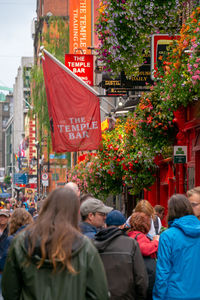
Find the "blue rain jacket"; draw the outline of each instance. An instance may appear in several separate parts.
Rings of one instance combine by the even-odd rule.
[[[153,293],[153,300],[200,300],[200,222],[194,215],[188,215],[174,220],[168,229],[161,234],[159,242],[157,267],[156,270],[156,278]]]

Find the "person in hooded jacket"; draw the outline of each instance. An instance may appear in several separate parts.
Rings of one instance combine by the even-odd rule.
[[[97,251],[89,239],[81,234],[78,229],[79,210],[80,202],[76,193],[70,188],[58,188],[49,194],[43,205],[37,220],[27,227],[26,230],[18,234],[13,240],[8,253],[2,279],[2,288],[4,300],[17,300],[21,299],[26,300],[82,300],[89,299],[104,300],[108,300],[108,291],[105,272],[101,260]]]
[[[107,214],[106,220],[107,228],[103,229],[96,234],[93,241],[99,252],[104,265],[107,277],[109,290],[111,295],[110,300],[142,300],[146,299],[146,295],[148,284],[148,277],[142,256],[138,244],[135,240],[128,237],[123,229],[122,229],[126,220],[122,213],[116,209]]]
[[[192,207],[188,199],[184,195],[178,194],[174,194],[170,199],[168,203],[168,224],[169,228],[161,234],[159,242],[157,266],[156,271],[156,278],[153,293],[153,300],[200,300],[200,278],[199,274],[200,266],[199,252],[200,246],[200,222],[194,214]]]

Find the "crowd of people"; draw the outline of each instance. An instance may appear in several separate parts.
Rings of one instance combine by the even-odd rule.
[[[89,194],[82,196],[76,183],[68,182],[64,188],[59,188],[50,193],[47,198],[27,208],[22,205],[9,210],[8,206],[0,210],[0,276],[2,289],[0,299],[9,300],[60,300],[64,299],[77,300],[85,299],[138,300],[200,300],[200,280],[199,273],[200,263],[198,251],[200,247],[200,186],[190,190],[185,194],[173,194],[168,201],[167,215],[164,207],[160,205],[152,206],[149,201],[142,199],[138,202],[131,215],[126,218],[123,213],[106,205],[100,200]],[[166,217],[167,227],[163,226],[161,221]]]

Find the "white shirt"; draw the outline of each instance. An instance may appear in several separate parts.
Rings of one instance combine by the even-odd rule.
[[[154,222],[152,218],[151,219],[151,225],[150,229],[148,233],[151,237],[153,237],[157,234],[156,233],[154,225]],[[158,221],[158,234],[160,232],[161,228],[162,224],[161,226],[161,221],[159,217],[157,215]]]

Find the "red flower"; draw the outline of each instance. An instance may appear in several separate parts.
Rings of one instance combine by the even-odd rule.
[[[128,171],[128,168],[123,162],[122,166],[124,170]]]

